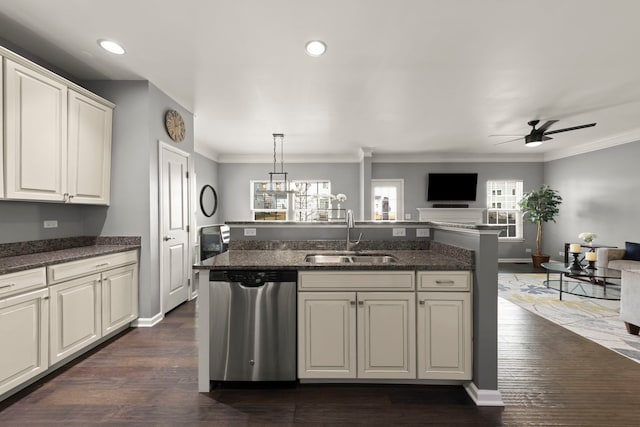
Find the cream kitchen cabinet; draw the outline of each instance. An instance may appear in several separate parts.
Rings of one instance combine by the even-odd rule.
[[[0,55],[0,199],[3,199],[5,197],[4,174],[4,110],[3,106],[4,102],[4,84],[3,67],[2,65],[4,61],[2,55]]]
[[[415,300],[413,272],[321,272],[299,272],[298,317],[298,378],[313,378],[416,379],[415,356]],[[347,292],[335,292],[336,287],[342,287]]]
[[[48,298],[49,292],[46,286],[44,267],[0,276],[0,349],[0,395],[18,386],[28,380],[46,371],[49,365],[48,354],[48,341],[49,335],[48,326],[49,316],[48,311],[49,303]]]
[[[110,197],[110,180],[112,129],[112,108],[96,101],[76,91],[70,89],[68,93],[68,181],[68,201],[72,203],[108,205]]]
[[[472,321],[471,276],[469,272],[418,272],[417,314],[418,378],[425,379],[470,380],[472,377]]]
[[[88,276],[64,282],[50,287],[50,359],[52,365],[73,354],[102,337],[101,298],[101,274],[95,274]]]
[[[0,47],[0,53],[4,53],[4,157],[3,161],[4,197],[8,199],[108,205],[110,184],[112,115],[113,105],[66,80]]]
[[[298,374],[299,378],[356,378],[357,372],[356,361],[356,296],[354,292],[300,292],[298,296]]]
[[[138,284],[137,251],[130,251],[60,264],[47,267],[48,280],[50,284],[50,354],[51,364],[56,363],[76,353],[91,344],[135,320],[138,314]]]
[[[62,201],[67,184],[67,86],[62,82],[22,64],[5,58],[4,92],[5,106],[5,160],[6,198],[25,200]]]

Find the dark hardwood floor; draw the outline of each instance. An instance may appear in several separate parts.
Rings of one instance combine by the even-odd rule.
[[[136,328],[107,343],[72,365],[42,380],[0,404],[0,426],[77,426],[100,425],[118,426],[181,425],[191,426],[240,425],[467,425],[490,426],[555,425],[640,426],[640,365],[530,313],[504,300],[499,301],[499,387],[506,407],[476,407],[461,387],[442,386],[304,385],[271,389],[239,388],[221,388],[209,393],[197,393],[197,352],[195,338],[195,302],[189,302],[176,309],[154,328]]]

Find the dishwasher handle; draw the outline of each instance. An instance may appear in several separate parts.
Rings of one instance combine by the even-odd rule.
[[[227,270],[219,271],[211,270],[209,279],[212,281],[217,281],[239,283],[245,287],[254,288],[260,287],[269,282],[297,282],[297,270],[259,270],[255,271],[247,270]]]

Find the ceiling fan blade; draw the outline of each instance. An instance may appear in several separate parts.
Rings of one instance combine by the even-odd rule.
[[[549,120],[546,122],[535,131],[539,132],[543,132],[543,133],[552,125],[557,122],[559,121],[557,120]]]
[[[520,134],[492,134],[487,136],[491,137],[523,137],[526,135]]]
[[[516,141],[524,138],[522,137],[524,136],[520,136],[520,137],[513,139],[501,142],[494,144],[495,145],[500,145]]]
[[[592,127],[596,125],[596,123],[592,123],[588,124],[577,126],[566,128],[556,130],[543,133],[545,135],[553,134],[557,133],[569,131],[581,129],[589,127]]]

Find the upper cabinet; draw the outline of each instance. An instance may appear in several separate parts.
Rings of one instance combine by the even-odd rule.
[[[9,54],[4,57],[4,157],[0,171],[4,179],[0,195],[6,199],[109,205],[112,123],[113,105],[56,75],[17,56]]]
[[[3,74],[3,66],[1,66],[3,62],[3,58],[0,54],[0,198],[1,199],[5,197],[4,192],[4,118],[3,105],[5,103],[1,101],[4,99],[3,92],[4,85],[1,83],[4,81]]]
[[[6,197],[10,199],[54,201],[63,201],[63,194],[66,188],[67,146],[66,124],[67,116],[67,87],[61,83],[5,58],[5,151]]]
[[[112,128],[112,108],[97,102],[73,90],[69,90],[68,101],[69,106],[68,111],[68,189],[70,201],[74,203],[95,204],[109,205]]]

